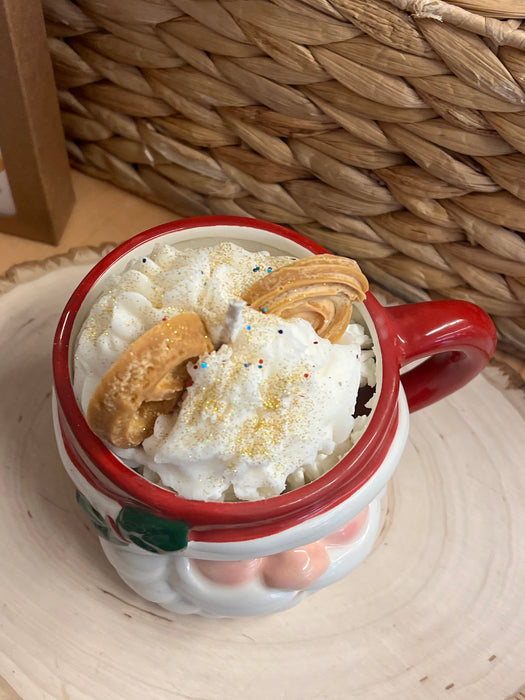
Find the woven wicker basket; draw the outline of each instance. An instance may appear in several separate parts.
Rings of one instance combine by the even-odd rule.
[[[43,0],[43,4],[69,152],[75,167],[173,209],[179,216],[220,213],[257,217],[287,225],[316,239],[335,252],[357,258],[368,277],[407,301],[450,297],[475,301],[492,315],[500,335],[500,348],[519,358],[525,358],[525,28],[525,0],[125,0]]]

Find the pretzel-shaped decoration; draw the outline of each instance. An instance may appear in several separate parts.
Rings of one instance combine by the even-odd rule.
[[[153,432],[154,423],[158,415],[172,412],[187,384],[188,375],[186,368],[187,362],[211,351],[213,347],[201,318],[196,313],[188,312],[163,320],[142,335],[124,351],[101,380],[90,401],[87,412],[87,422],[95,433],[115,446],[122,448],[137,446]]]
[[[363,301],[368,290],[368,282],[355,261],[344,257],[324,253],[297,260],[274,271],[254,283],[244,295],[244,300],[252,307],[262,312],[275,314],[285,319],[301,317],[310,323],[319,336],[326,338],[336,343],[343,335],[351,319],[353,301]]]

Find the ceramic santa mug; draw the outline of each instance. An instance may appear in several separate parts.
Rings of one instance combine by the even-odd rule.
[[[181,247],[201,247],[229,240],[249,250],[266,250],[273,254],[302,257],[329,252],[316,243],[280,226],[252,219],[216,216],[182,220],[148,230],[119,245],[87,274],[68,301],[57,328],[53,352],[55,432],[61,458],[77,490],[77,501],[89,514],[99,534],[103,550],[124,581],[141,596],[173,612],[223,616],[259,615],[284,610],[298,603],[305,596],[344,577],[369,554],[379,530],[381,495],[399,460],[407,438],[409,412],[427,406],[465,385],[488,363],[495,349],[496,335],[491,319],[477,306],[461,301],[440,301],[384,308],[370,292],[357,308],[375,344],[377,373],[376,400],[367,428],[350,452],[325,474],[309,484],[275,497],[251,502],[202,502],[181,498],[174,492],[152,483],[120,461],[90,429],[75,398],[72,383],[72,358],[76,337],[107,276],[123,270],[128,261],[148,254],[159,241]],[[426,360],[400,376],[400,368],[422,357]]]

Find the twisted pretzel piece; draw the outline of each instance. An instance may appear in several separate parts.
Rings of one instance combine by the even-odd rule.
[[[344,257],[327,254],[323,254],[297,260],[272,272],[254,283],[244,295],[244,300],[252,307],[262,312],[275,314],[286,319],[299,317],[308,321],[320,336],[336,342],[342,337],[351,319],[353,301],[363,301],[368,290],[368,282],[355,261]]]
[[[162,321],[138,338],[116,361],[102,379],[91,399],[87,412],[87,421],[94,432],[117,447],[126,448],[138,445],[153,432],[153,426],[158,415],[172,412],[187,383],[187,362],[211,351],[213,347],[201,318],[195,313],[187,312]]]

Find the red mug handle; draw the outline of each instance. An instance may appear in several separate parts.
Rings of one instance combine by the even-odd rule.
[[[386,308],[394,333],[400,367],[423,358],[427,358],[424,362],[406,371],[401,378],[411,412],[424,408],[457,390],[474,378],[488,363],[496,349],[496,330],[490,318],[481,308],[469,302],[446,300],[403,305]]]

